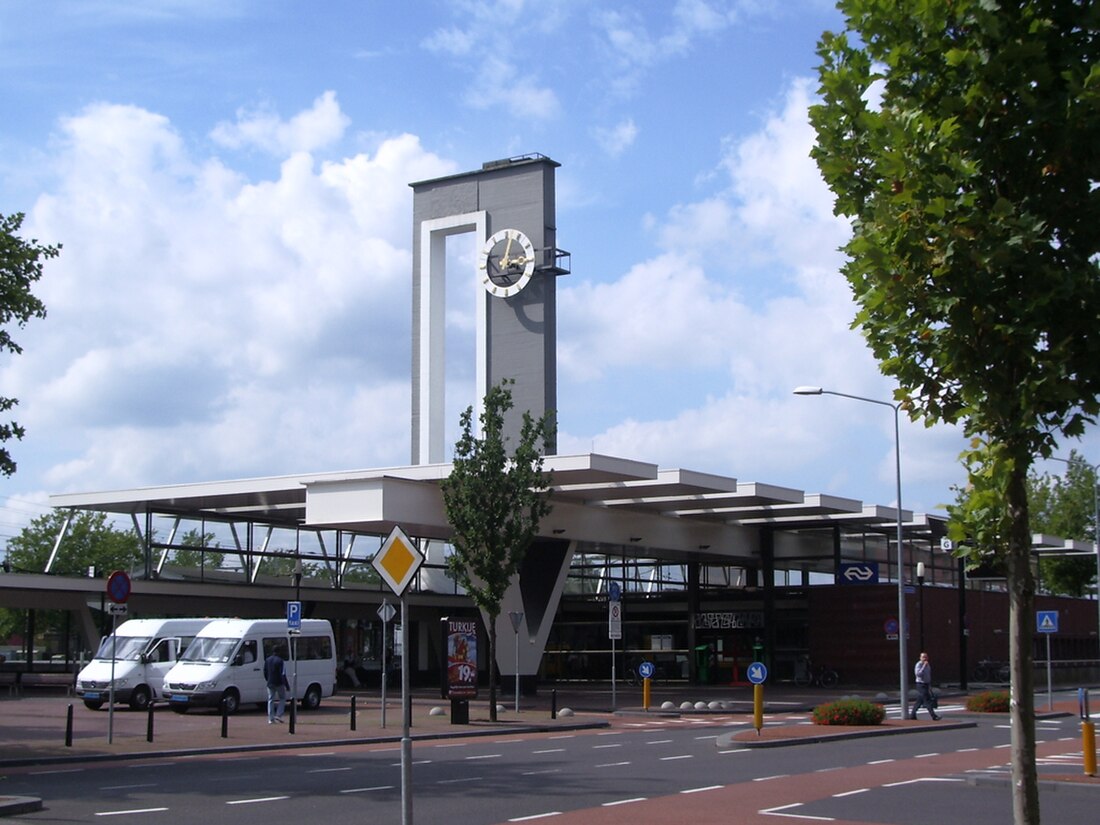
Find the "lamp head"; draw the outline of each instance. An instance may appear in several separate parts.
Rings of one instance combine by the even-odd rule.
[[[824,393],[823,388],[815,386],[798,386],[793,390],[793,394],[800,395],[820,395]]]

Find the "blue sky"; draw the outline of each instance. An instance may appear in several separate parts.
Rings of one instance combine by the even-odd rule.
[[[0,537],[44,510],[49,493],[406,464],[410,453],[411,182],[479,168],[485,161],[539,151],[558,161],[558,241],[572,253],[572,273],[559,281],[559,451],[603,453],[888,504],[893,502],[893,420],[888,409],[837,398],[798,398],[790,390],[803,383],[888,400],[892,389],[849,324],[854,308],[838,268],[846,232],[809,158],[816,41],[841,18],[826,0],[495,0],[291,2],[171,0],[0,1],[0,213],[27,212],[25,235],[65,246],[37,289],[50,314],[17,335],[25,353],[0,360],[1,393],[16,396],[27,437],[12,447],[20,470],[0,487]],[[919,511],[938,510],[961,480],[958,431],[902,422],[904,505]],[[471,313],[457,304],[449,315],[451,421],[472,400]],[[456,241],[448,251],[459,263],[473,260],[473,242]],[[1092,433],[1078,448],[1095,459],[1100,445]]]

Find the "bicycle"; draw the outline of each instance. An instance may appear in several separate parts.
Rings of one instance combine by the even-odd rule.
[[[1004,663],[989,659],[982,659],[978,663],[973,672],[973,679],[977,682],[1006,682],[1010,681],[1010,669],[1008,663]]]
[[[808,656],[797,664],[794,681],[796,685],[802,687],[815,686],[825,688],[835,687],[839,682],[839,675],[837,671],[826,666],[814,667]]]

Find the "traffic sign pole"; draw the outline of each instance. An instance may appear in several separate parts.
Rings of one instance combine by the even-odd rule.
[[[1053,711],[1052,674],[1051,649],[1051,635],[1058,632],[1058,621],[1059,615],[1057,610],[1037,610],[1036,619],[1037,631],[1046,635],[1046,645],[1048,710]]]

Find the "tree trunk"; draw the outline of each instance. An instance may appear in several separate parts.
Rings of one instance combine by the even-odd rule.
[[[1016,462],[1005,494],[1010,520],[1007,561],[1009,596],[1009,637],[1011,684],[1010,715],[1011,719],[1013,816],[1015,825],[1040,825],[1040,814],[1037,778],[1033,662],[1034,606],[1034,579],[1031,567],[1031,541],[1025,480],[1028,467],[1022,462]]]
[[[497,633],[496,628],[496,616],[490,616],[488,623],[489,647],[489,690],[490,712],[490,721],[497,722],[497,683],[496,650]]]

